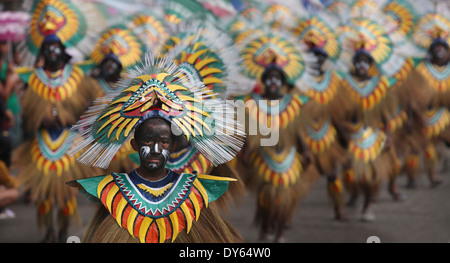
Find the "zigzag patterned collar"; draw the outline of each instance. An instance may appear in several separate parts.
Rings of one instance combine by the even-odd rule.
[[[184,173],[180,174],[170,171],[167,177],[157,182],[151,182],[139,177],[134,171],[129,174],[121,173],[116,173],[84,179],[76,180],[83,189],[82,193],[86,193],[100,200],[100,201],[114,218],[119,226],[127,229],[131,236],[137,237],[141,243],[145,242],[150,243],[174,241],[180,232],[185,229],[189,232],[194,222],[198,220],[202,207],[207,207],[209,202],[214,201],[222,195],[228,187],[228,182],[236,179],[194,173],[194,174]],[[153,191],[153,196],[145,194]]]
[[[172,171],[163,179],[159,181],[153,182],[144,179],[137,174],[135,170],[128,174],[112,173],[114,179],[120,190],[128,201],[128,203],[132,204],[136,210],[141,211],[151,217],[159,217],[169,213],[180,205],[188,195],[193,182],[197,176],[193,174],[178,174]]]

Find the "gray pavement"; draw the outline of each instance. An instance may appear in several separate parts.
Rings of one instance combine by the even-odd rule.
[[[424,175],[419,178],[417,188],[412,190],[405,189],[406,180],[405,175],[399,178],[398,183],[400,190],[408,196],[404,202],[393,202],[384,185],[377,203],[373,207],[376,217],[375,222],[360,222],[358,218],[361,206],[362,200],[353,208],[347,208],[346,212],[349,218],[348,222],[338,222],[333,219],[333,213],[326,194],[326,182],[323,177],[310,190],[309,194],[302,200],[292,226],[286,233],[286,242],[321,243],[337,243],[344,242],[361,243],[365,242],[369,236],[378,236],[382,242],[404,243],[415,242],[450,242],[450,175],[444,174],[440,176],[445,182],[436,188],[430,188],[427,179]],[[43,235],[37,226],[34,207],[20,200],[10,207],[16,214],[16,218],[0,220],[0,242],[4,243],[39,242]],[[258,231],[253,225],[253,217],[255,210],[255,198],[248,194],[240,207],[232,211],[230,215],[226,216],[242,234],[246,242],[258,242]],[[86,227],[96,208],[82,197],[78,195],[78,202],[82,225],[72,224],[69,230],[69,235],[82,236]]]

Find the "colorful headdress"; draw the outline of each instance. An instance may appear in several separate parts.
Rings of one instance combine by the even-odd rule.
[[[228,107],[224,100],[211,97],[211,93],[199,80],[191,81],[185,78],[171,58],[166,57],[158,59],[151,53],[146,53],[144,62],[134,69],[128,71],[118,83],[118,91],[99,100],[87,111],[85,115],[73,129],[84,130],[80,137],[74,139],[74,146],[71,150],[72,155],[87,147],[78,160],[85,164],[106,168],[114,155],[132,133],[135,127],[148,118],[155,117],[161,117],[169,121],[175,129],[183,135],[204,155],[215,165],[230,161],[242,147],[244,134],[241,125],[234,120],[234,110]]]
[[[166,29],[163,21],[154,15],[150,14],[146,14],[140,13],[132,16],[131,21],[130,28],[150,50],[154,51],[158,51],[162,44],[166,41],[168,37],[168,33]]]
[[[169,26],[175,26],[179,24],[184,21],[194,19],[211,19],[210,22],[214,20],[212,13],[208,10],[204,8],[202,4],[197,1],[191,0],[168,0],[164,2],[165,20]]]
[[[450,43],[450,20],[442,15],[437,13],[429,13],[422,17],[417,23],[413,35],[413,39],[416,44],[422,48],[428,50],[435,40],[439,41],[446,42],[448,47]]]
[[[293,85],[302,81],[308,68],[306,63],[311,62],[312,55],[307,54],[307,49],[305,45],[298,45],[293,36],[288,32],[284,32],[281,30],[273,30],[260,28],[255,30],[250,30],[250,33],[243,32],[247,35],[241,42],[237,43],[242,60],[241,65],[241,74],[254,81],[258,81],[265,68],[272,63],[276,64],[285,71],[288,83]]]
[[[83,2],[82,4],[77,1],[59,0],[40,0],[34,2],[30,8],[31,18],[28,30],[28,37],[26,43],[26,47],[22,47],[25,65],[32,65],[34,58],[38,53],[42,43],[46,36],[51,35],[56,35],[67,48],[79,47],[78,51],[87,55],[92,47],[92,38],[97,34],[98,30],[102,30],[103,22],[96,18],[96,12],[94,8],[91,4]]]
[[[355,54],[360,54],[364,53],[373,59],[374,66],[368,74],[375,75],[381,74],[390,77],[394,77],[401,81],[405,78],[418,61],[410,57],[420,56],[421,52],[411,44],[407,36],[408,32],[404,30],[410,22],[408,19],[412,19],[413,14],[411,10],[407,9],[408,5],[405,1],[386,5],[383,12],[375,1],[367,0],[357,0],[351,8],[351,14],[348,18],[348,23],[340,27],[337,34],[341,43],[343,50],[340,60],[341,66],[345,65],[345,68],[350,68],[352,59]]]
[[[297,26],[293,30],[293,35],[304,42],[310,49],[314,49],[314,48],[323,50],[323,52],[327,54],[328,58],[334,61],[339,57],[340,49],[339,43],[337,38],[332,27],[319,16],[315,16],[311,18],[304,20],[299,20]]]
[[[355,55],[363,53],[373,59],[373,68],[376,72],[373,71],[369,74],[376,75],[381,74],[393,77],[396,76],[405,76],[404,71],[411,69],[414,63],[411,60],[406,52],[393,42],[383,26],[372,20],[364,18],[353,18],[349,26],[345,26],[340,28],[341,41],[343,50],[340,60],[344,66],[351,69],[351,64]]]
[[[144,45],[140,41],[136,35],[130,30],[123,26],[118,25],[112,27],[108,29],[101,35],[96,44],[90,56],[95,63],[100,64],[105,57],[113,53],[119,60],[124,68],[126,68],[134,65],[140,60],[143,55],[145,51]]]
[[[226,97],[231,94],[233,95],[246,93],[248,85],[242,82],[242,78],[239,72],[239,62],[238,53],[230,37],[225,33],[220,31],[212,26],[206,26],[194,21],[192,24],[187,24],[179,28],[180,32],[173,34],[163,47],[163,52],[169,52],[175,59],[180,71],[189,79],[200,79],[208,89],[216,93],[220,93]]]
[[[293,11],[286,6],[279,4],[273,4],[266,8],[264,12],[264,18],[265,22],[270,24],[271,28],[275,29],[282,28],[287,28],[292,27],[295,22],[295,15]]]
[[[387,15],[387,19],[391,20],[390,23],[392,26],[389,33],[399,34],[404,37],[409,37],[414,30],[414,26],[417,20],[418,15],[415,9],[413,4],[408,0],[399,0],[397,1],[392,1],[386,4],[383,8],[383,12]]]
[[[238,35],[244,32],[248,32],[250,29],[254,29],[260,26],[264,23],[264,18],[263,20],[264,15],[263,11],[253,6],[249,6],[242,10],[227,26],[227,30],[232,36],[236,41]]]

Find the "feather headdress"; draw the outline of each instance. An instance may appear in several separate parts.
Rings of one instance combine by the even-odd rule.
[[[24,9],[31,13],[31,18],[27,32],[28,36],[26,40],[19,48],[24,61],[23,64],[29,66],[33,65],[42,43],[46,36],[53,35],[57,36],[65,46],[71,54],[76,56],[78,60],[82,60],[84,56],[89,54],[92,48],[97,35],[106,26],[106,22],[99,16],[95,6],[91,3],[85,1],[77,0],[70,1],[66,0],[41,0],[33,2],[27,1],[24,2]]]
[[[211,25],[205,25],[196,20],[189,23],[184,23],[178,27],[177,33],[173,34],[163,47],[163,53],[169,52],[169,56],[173,56],[182,71],[187,78],[194,79],[200,79],[209,89],[226,97],[230,95],[243,94],[247,94],[249,85],[245,84],[245,78],[240,74],[239,69],[240,58],[238,56],[238,52],[230,36],[224,32]]]
[[[145,48],[143,44],[135,34],[124,26],[120,25],[112,26],[103,32],[100,36],[90,55],[92,59],[96,64],[100,64],[105,57],[111,54],[115,55],[125,69],[126,68],[135,65],[140,59],[143,56]]]
[[[190,81],[184,77],[171,57],[159,57],[147,51],[144,61],[133,69],[129,69],[118,83],[118,91],[97,100],[73,128],[79,131],[82,130],[81,135],[73,139],[73,146],[69,153],[74,154],[87,148],[78,159],[81,163],[105,168],[122,145],[133,132],[135,127],[148,118],[159,117],[166,119],[171,123],[173,132],[177,135],[183,135],[204,155],[215,165],[221,164],[231,160],[242,147],[244,135],[243,127],[231,117],[234,109],[229,107],[224,100],[218,98],[207,89],[200,80]]]

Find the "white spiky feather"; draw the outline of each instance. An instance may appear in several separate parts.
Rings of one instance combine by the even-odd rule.
[[[177,70],[177,66],[172,57],[159,55],[148,52],[144,55],[144,60],[133,68],[126,71],[116,85],[116,91],[103,97],[97,99],[91,107],[86,112],[78,123],[71,128],[79,133],[76,137],[72,138],[72,146],[68,153],[72,155],[78,153],[82,153],[77,160],[83,164],[95,166],[103,168],[107,168],[111,160],[122,145],[120,142],[114,142],[103,143],[96,140],[93,135],[93,126],[107,105],[120,94],[123,89],[128,88],[134,79],[139,76],[146,74],[165,72],[173,76],[181,77],[183,75]],[[177,85],[183,85],[198,98],[202,101],[201,108],[210,107],[208,112],[215,124],[214,133],[206,136],[190,136],[190,142],[215,165],[218,165],[230,161],[242,147],[245,135],[243,126],[234,119],[234,109],[229,106],[223,99],[217,98],[206,89],[202,82],[196,81],[191,82],[184,79],[180,79],[176,81]],[[133,136],[131,132],[129,136]]]

